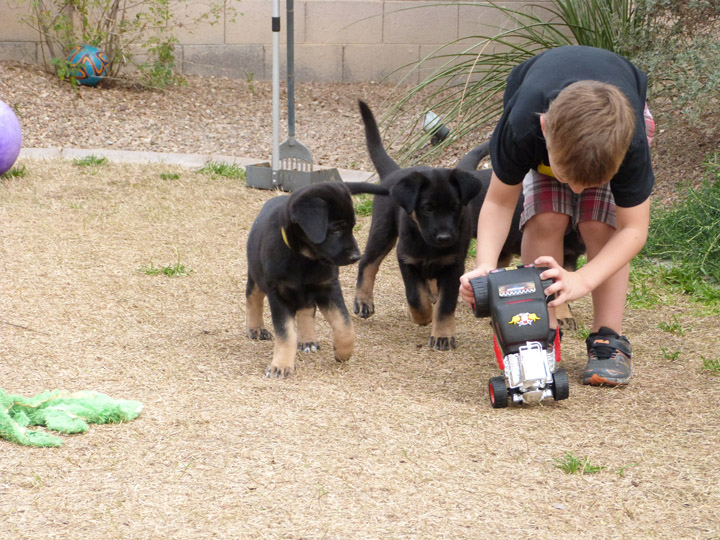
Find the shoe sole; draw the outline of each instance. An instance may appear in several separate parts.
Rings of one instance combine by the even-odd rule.
[[[593,374],[589,379],[583,379],[583,385],[602,386],[604,385],[609,386],[616,386],[627,385],[630,381],[627,379],[612,379],[601,376],[597,374]]]

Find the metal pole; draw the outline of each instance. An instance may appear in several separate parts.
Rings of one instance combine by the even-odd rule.
[[[273,0],[272,23],[272,54],[273,58],[272,69],[272,99],[273,103],[272,114],[272,134],[273,142],[271,166],[272,170],[272,179],[273,185],[278,186],[280,183],[278,172],[279,166],[279,106],[280,99],[279,84],[279,35],[280,29],[279,0]]]
[[[295,111],[294,90],[295,86],[294,81],[294,0],[286,0],[286,7],[287,44],[287,88],[288,110],[288,120],[289,138],[292,139],[295,134]]]

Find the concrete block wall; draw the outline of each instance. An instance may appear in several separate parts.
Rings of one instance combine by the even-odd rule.
[[[408,83],[417,83],[422,76],[422,72],[401,68],[425,57],[439,46],[467,36],[493,34],[500,28],[509,24],[497,10],[488,7],[488,2],[448,2],[442,5],[429,1],[403,0],[294,0],[295,73],[297,81],[344,82],[378,81],[388,77],[390,82],[398,82],[403,76]],[[227,76],[233,78],[263,80],[272,77],[272,34],[271,30],[272,0],[242,0],[232,3],[235,13],[226,10],[218,24],[202,23],[193,28],[182,24],[174,33],[180,42],[176,52],[179,67],[184,74]],[[32,63],[41,63],[38,33],[20,20],[28,13],[28,4],[14,0],[0,0],[0,18],[3,22],[0,32],[0,60],[15,60]],[[192,21],[208,10],[211,0],[175,3],[174,10],[180,19]],[[281,26],[280,39],[281,74],[285,71],[286,39],[286,2],[280,1]],[[522,9],[530,0],[502,2],[514,9]]]

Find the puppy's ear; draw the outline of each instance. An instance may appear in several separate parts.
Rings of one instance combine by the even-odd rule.
[[[459,193],[463,205],[467,204],[481,191],[482,185],[481,181],[468,171],[457,169],[452,169],[450,180],[454,183]]]
[[[319,244],[325,240],[327,234],[328,222],[328,209],[327,202],[320,198],[314,197],[303,197],[296,201],[290,206],[290,215],[291,221],[299,225],[308,238],[315,244]]]
[[[417,203],[424,178],[422,175],[416,172],[411,172],[406,174],[391,188],[390,193],[395,202],[403,208],[408,214],[412,214],[416,208]]]

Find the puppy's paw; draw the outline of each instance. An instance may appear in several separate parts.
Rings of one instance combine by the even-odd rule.
[[[362,318],[368,318],[373,315],[375,310],[373,303],[367,303],[360,301],[356,298],[354,301],[353,310],[355,314]]]
[[[342,363],[347,362],[350,358],[352,353],[340,354],[336,351],[335,352],[335,360],[340,363]]]
[[[425,326],[433,322],[433,317],[432,310],[429,306],[425,309],[414,309],[411,307],[409,307],[409,316],[412,321],[416,324],[421,326]]]
[[[447,351],[456,348],[456,340],[454,336],[446,337],[442,337],[436,338],[433,336],[431,336],[428,343],[429,348],[440,351]]]
[[[558,321],[558,325],[561,329],[566,330],[577,330],[578,326],[577,322],[572,311],[571,307],[569,303],[564,303],[556,308],[556,317]]]
[[[253,340],[262,340],[260,341],[268,340],[272,340],[273,336],[271,332],[264,328],[254,330],[252,329],[248,329],[247,332],[248,337]]]
[[[578,329],[578,325],[576,320],[573,316],[568,318],[558,318],[558,324],[559,328],[563,330],[573,331]]]
[[[271,364],[267,369],[265,374],[266,378],[286,378],[290,376],[294,371],[293,367],[285,366],[275,366]]]
[[[334,343],[334,355],[336,361],[342,363],[348,361],[352,355],[354,348],[354,339],[344,343]]]
[[[303,343],[298,343],[298,351],[305,353],[317,352],[321,348],[319,344],[314,342],[307,342]]]

